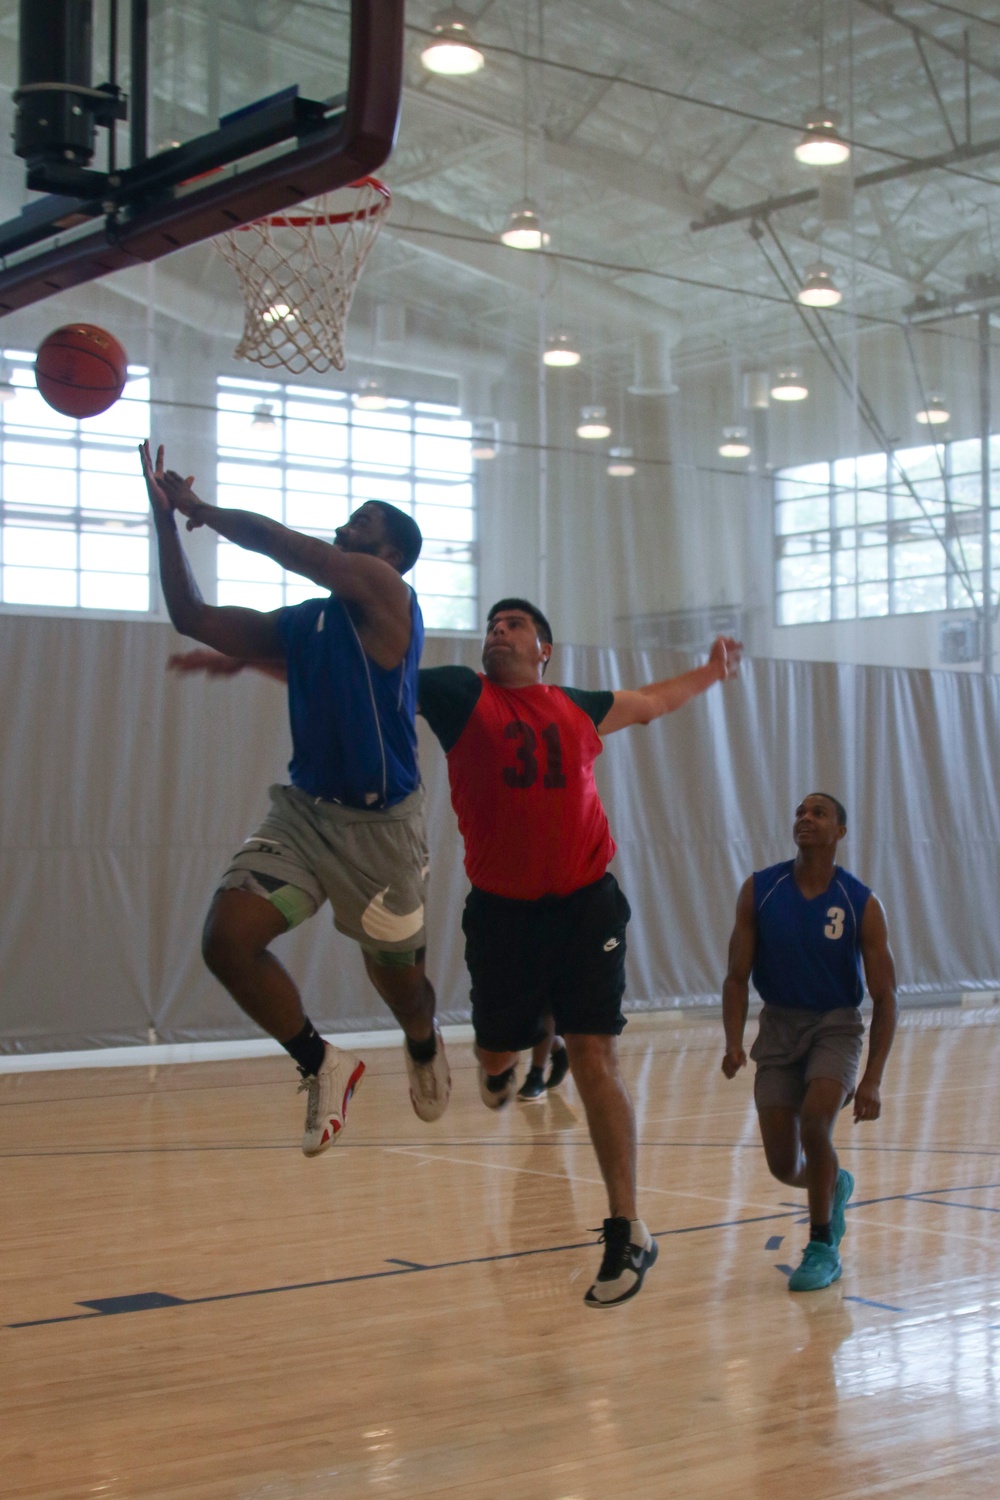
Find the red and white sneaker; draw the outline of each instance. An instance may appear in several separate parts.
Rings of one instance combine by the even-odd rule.
[[[308,1093],[305,1128],[302,1140],[302,1151],[308,1158],[320,1155],[341,1138],[346,1121],[348,1104],[361,1083],[366,1066],[360,1058],[325,1043],[325,1059],[316,1075],[303,1075],[299,1091]]]

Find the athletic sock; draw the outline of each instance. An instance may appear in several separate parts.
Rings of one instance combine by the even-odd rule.
[[[648,1250],[652,1242],[652,1237],[644,1221],[637,1219],[630,1221],[630,1244],[637,1245]]]
[[[316,1075],[323,1062],[325,1054],[325,1044],[323,1039],[316,1031],[311,1022],[307,1019],[305,1025],[297,1035],[281,1044],[298,1065],[305,1076]]]
[[[831,1224],[829,1222],[825,1224],[818,1224],[812,1223],[810,1226],[810,1240],[819,1241],[832,1246],[833,1244],[833,1236]]]
[[[406,1036],[406,1044],[408,1052],[413,1061],[419,1064],[426,1064],[432,1061],[436,1053],[436,1036],[432,1029],[431,1037],[423,1041],[418,1041]]]

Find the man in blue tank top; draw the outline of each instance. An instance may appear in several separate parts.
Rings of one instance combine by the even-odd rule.
[[[286,1049],[299,1066],[308,1099],[303,1152],[318,1156],[341,1137],[349,1101],[366,1071],[362,1060],[323,1041],[305,1014],[296,985],[268,948],[272,941],[331,901],[335,926],[360,944],[369,977],[405,1032],[404,1052],[413,1107],[422,1120],[438,1119],[449,1102],[450,1076],[441,1036],[434,1022],[435,995],[426,975],[424,914],[428,859],[414,720],[423,624],[415,593],[402,579],[420,554],[421,534],[413,518],[385,502],[367,502],[337,531],[334,544],[296,533],[260,514],[209,505],[194,495],[190,480],[164,468],[162,446],[153,464],[148,442],[140,450],[157,538],[164,597],[175,629],[234,659],[236,670],[251,660],[281,664],[277,675],[287,676],[293,747],[289,786],[271,787],[271,812],[229,864],[209,911],[202,941],[206,963],[244,1011]],[[204,525],[238,546],[257,551],[315,583],[325,596],[270,612],[205,605],[190,573],[177,531],[176,512],[186,517],[188,530]]]
[[[807,1190],[811,1229],[802,1262],[789,1278],[790,1291],[808,1291],[828,1286],[843,1274],[838,1248],[845,1230],[845,1209],[854,1187],[853,1175],[839,1166],[832,1133],[840,1109],[853,1097],[855,1123],[880,1117],[880,1084],[895,1032],[897,1013],[895,972],[881,902],[866,886],[835,863],[836,846],[846,833],[846,812],[835,796],[812,792],[797,807],[793,828],[796,858],[754,873],[740,889],[722,997],[726,1047],[721,1069],[730,1080],[748,1062],[743,1046],[750,978],[764,1002],[758,1036],[749,1055],[756,1061],[755,1100],[768,1168],[780,1182]],[[862,1048],[862,963],[873,1010],[867,1065],[859,1083],[857,1077]]]

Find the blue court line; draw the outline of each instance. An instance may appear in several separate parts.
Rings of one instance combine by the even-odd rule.
[[[994,1208],[976,1204],[943,1202],[940,1198],[924,1194],[908,1195],[911,1200],[949,1208],[956,1208],[993,1214],[1000,1214],[1000,1208]]]
[[[905,1313],[909,1310],[902,1308],[854,1295],[845,1295],[842,1300],[858,1303],[881,1310],[885,1310],[901,1314]]]
[[[476,1257],[441,1263],[422,1264],[400,1259],[387,1260],[395,1269],[299,1283],[287,1284],[191,1298],[179,1297],[169,1293],[147,1292],[78,1302],[77,1305],[97,1310],[51,1318],[20,1321],[4,1325],[12,1329],[43,1326],[142,1311],[154,1311],[164,1307],[191,1306],[290,1292],[337,1286],[433,1271],[499,1263],[532,1257],[595,1248],[595,1241],[577,1243]],[[780,1213],[658,1231],[653,1233],[657,1239],[788,1218],[787,1214]]]
[[[768,1251],[773,1251],[779,1248],[785,1236],[773,1235],[766,1240],[765,1249]]]

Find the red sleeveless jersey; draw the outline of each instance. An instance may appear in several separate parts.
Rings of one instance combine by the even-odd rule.
[[[467,722],[447,754],[451,796],[465,844],[465,867],[471,883],[481,890],[512,899],[531,900],[550,895],[564,896],[602,878],[616,849],[595,783],[593,766],[603,747],[592,717],[562,688],[540,684],[517,689],[503,689],[481,676],[482,689]],[[597,699],[597,694],[579,694],[580,698]],[[611,695],[600,695],[608,707]]]

